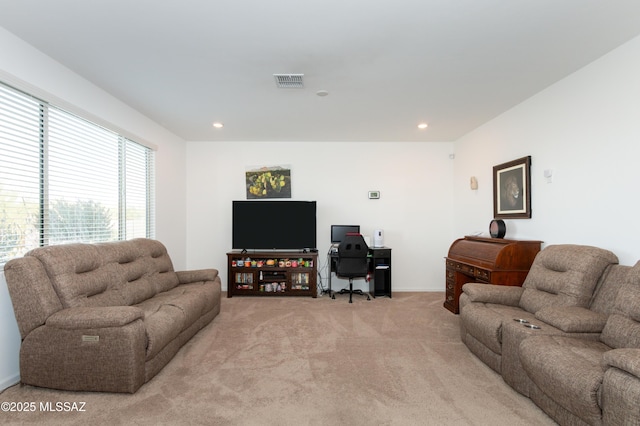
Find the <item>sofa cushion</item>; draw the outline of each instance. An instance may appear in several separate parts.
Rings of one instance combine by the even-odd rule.
[[[120,294],[112,292],[104,294],[110,284],[114,283],[118,274],[111,268],[107,272],[103,266],[103,258],[95,245],[81,244],[67,244],[69,245],[50,246],[38,248],[30,251],[25,255],[35,257],[42,263],[64,308],[94,305],[88,299],[93,296],[98,296],[93,302],[98,302],[93,306],[112,306],[124,304]]]
[[[145,314],[145,323],[147,339],[147,359],[151,359],[183,331],[188,328],[215,306],[216,294],[216,286],[207,281],[189,284],[184,284],[165,292],[160,293],[153,297],[134,306],[143,310]]]
[[[209,299],[205,294],[206,286],[201,286],[201,291],[195,291],[187,285],[181,285],[171,290],[159,294],[151,300],[157,303],[162,303],[171,305],[181,310],[183,315],[183,327],[186,328],[192,324],[206,312],[207,308],[213,305],[207,304]]]
[[[133,305],[154,296],[158,292],[165,291],[178,285],[178,279],[165,247],[158,241],[143,239],[96,244],[72,244],[43,247],[32,250],[26,255],[36,257],[42,263],[64,308],[74,307],[111,306]]]
[[[170,257],[165,246],[159,241],[141,238],[132,240],[143,254],[147,270],[151,281],[155,287],[155,292],[158,293],[174,288],[179,284],[179,280],[175,271]]]
[[[619,292],[623,285],[628,279],[628,275],[632,267],[627,265],[611,265],[603,274],[597,286],[590,304],[589,309],[592,311],[604,314],[608,316],[613,312],[616,299]]]
[[[170,304],[167,299],[159,297],[154,297],[135,306],[144,311],[145,315],[144,322],[147,342],[146,343],[146,360],[149,360],[159,353],[164,347],[181,333],[185,328],[185,317],[183,309]]]
[[[634,267],[630,269],[627,275],[627,279],[622,285],[616,297],[614,312],[609,318],[601,335],[601,341],[613,348],[640,348],[640,260]]]
[[[199,311],[200,315],[203,315],[215,306],[215,302],[218,296],[216,291],[216,287],[209,282],[204,281],[194,283],[181,285],[170,291],[172,292],[176,292],[178,291],[187,296],[195,296],[199,301],[200,310]]]
[[[600,337],[600,340],[612,348],[640,348],[640,323],[637,322],[628,317],[618,314],[612,314],[609,318]]]
[[[571,245],[552,245],[539,252],[535,259],[523,285],[524,290],[520,302],[520,307],[532,313],[549,306],[577,306],[588,307],[599,279],[607,267],[618,262],[617,257],[610,251],[591,246]]]
[[[547,396],[569,412],[590,424],[597,424],[601,422],[601,399],[600,391],[604,373],[601,364],[603,354],[611,349],[601,342],[590,340],[548,335],[528,337],[520,345],[520,360],[525,371],[534,384]]]

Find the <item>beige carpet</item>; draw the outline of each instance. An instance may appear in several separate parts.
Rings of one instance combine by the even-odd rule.
[[[0,412],[0,424],[25,424],[130,425],[183,424],[228,425],[549,425],[555,424],[528,399],[513,391],[501,378],[472,355],[459,340],[458,318],[442,307],[443,293],[396,293],[393,298],[364,299],[356,296],[353,304],[347,303],[347,296],[312,298],[223,298],[221,315],[190,341],[162,371],[134,395],[63,392],[17,385],[0,393],[0,401],[35,402],[36,411],[24,413]],[[55,408],[57,402],[84,405],[84,412],[54,412],[41,410],[41,402]]]

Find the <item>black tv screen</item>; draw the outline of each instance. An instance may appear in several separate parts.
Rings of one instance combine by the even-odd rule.
[[[316,249],[316,201],[255,201],[233,201],[232,228],[232,249],[260,250],[264,249],[289,250]]]

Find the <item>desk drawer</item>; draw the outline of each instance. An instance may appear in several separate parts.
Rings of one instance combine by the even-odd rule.
[[[446,292],[446,297],[445,301],[446,303],[454,305],[457,305],[456,301],[457,303],[455,296],[453,292]],[[456,306],[456,310],[457,308],[457,306]]]
[[[461,272],[467,275],[474,276],[475,274],[475,268],[472,266],[460,263],[456,263],[456,269]]]
[[[453,293],[455,289],[455,282],[451,280],[446,280],[446,291],[449,292]]]
[[[487,283],[491,281],[491,272],[488,270],[479,268],[475,268],[475,277],[481,281],[487,282]]]
[[[475,270],[473,266],[462,263],[447,259],[446,262],[446,268],[449,269],[457,271],[467,275],[474,276]]]
[[[370,248],[370,252],[371,252],[374,258],[390,258],[391,256],[391,249],[375,248]]]

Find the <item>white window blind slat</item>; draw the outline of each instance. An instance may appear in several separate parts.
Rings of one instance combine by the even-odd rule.
[[[153,151],[102,127],[22,93],[0,83],[0,266],[12,258],[40,245],[74,242],[96,242],[154,236],[154,176]]]
[[[37,225],[39,220],[40,180],[40,104],[0,85],[0,157],[0,265],[13,257],[22,255],[38,241]]]

